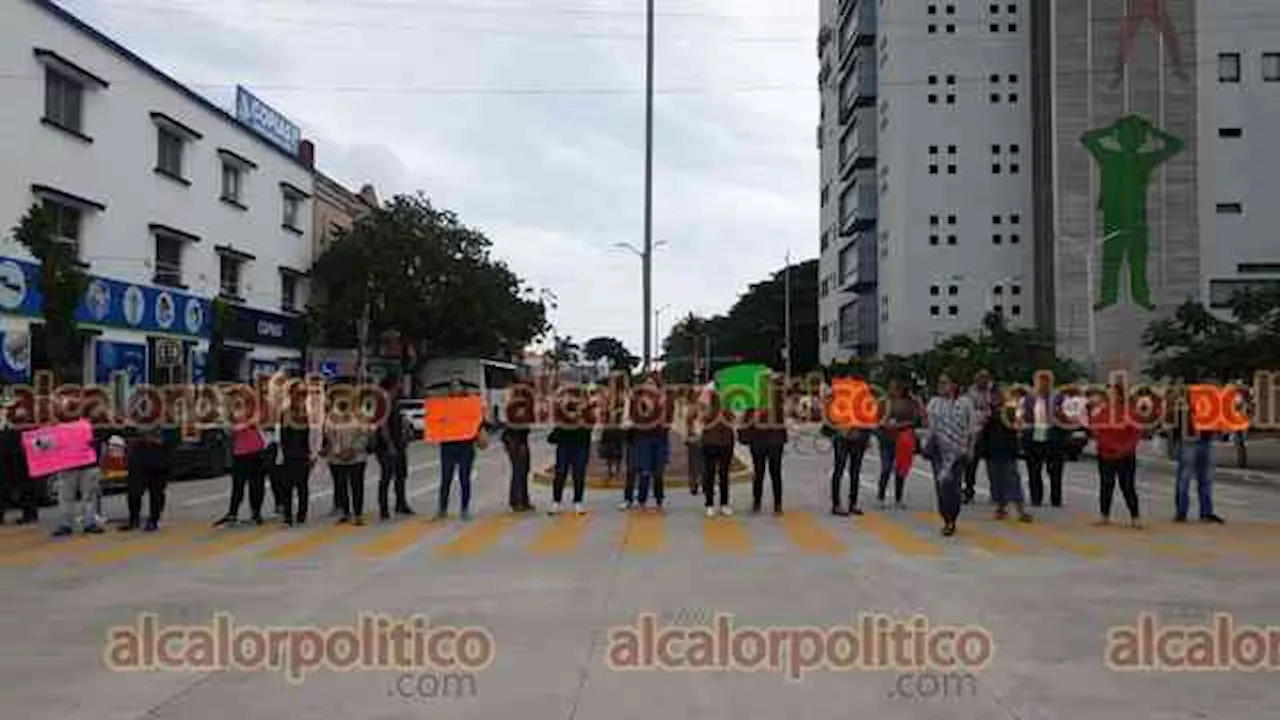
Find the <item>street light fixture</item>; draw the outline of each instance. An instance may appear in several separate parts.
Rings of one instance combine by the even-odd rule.
[[[614,248],[626,250],[638,256],[642,260],[643,332],[643,343],[644,347],[643,367],[645,371],[649,371],[652,358],[652,333],[651,322],[653,317],[652,312],[651,268],[652,264],[652,250],[669,244],[664,239],[654,242],[647,241],[643,250],[628,242],[619,242],[612,244]],[[648,222],[645,229],[648,230]]]

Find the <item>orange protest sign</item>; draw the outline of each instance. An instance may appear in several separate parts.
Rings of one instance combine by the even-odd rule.
[[[472,440],[477,437],[484,418],[484,399],[478,395],[427,398],[424,404],[424,435],[427,442],[438,443]]]
[[[1220,387],[1212,385],[1193,385],[1188,387],[1188,395],[1193,429],[1198,432],[1242,432],[1248,430],[1249,426],[1248,410],[1240,388],[1233,386]]]
[[[880,420],[880,402],[865,381],[845,378],[832,379],[832,393],[828,406],[828,416],[832,424],[838,427],[849,427],[866,429],[878,427]]]

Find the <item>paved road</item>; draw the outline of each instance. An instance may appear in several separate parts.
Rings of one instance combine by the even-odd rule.
[[[594,492],[586,519],[506,516],[506,461],[495,448],[479,458],[475,522],[432,524],[420,518],[337,530],[322,515],[329,505],[327,476],[314,481],[316,517],[307,529],[209,528],[226,503],[225,480],[174,485],[169,519],[160,535],[111,534],[56,543],[33,531],[0,530],[0,695],[4,718],[110,720],[298,717],[393,720],[425,717],[554,719],[855,717],[1075,720],[1273,717],[1280,698],[1273,672],[1123,673],[1103,664],[1107,628],[1135,623],[1140,612],[1156,612],[1164,623],[1207,623],[1214,612],[1232,613],[1236,623],[1279,624],[1280,490],[1254,485],[1219,485],[1218,501],[1229,526],[1171,526],[1171,480],[1165,470],[1142,473],[1141,490],[1155,526],[1144,532],[1090,527],[1095,481],[1086,463],[1070,467],[1065,509],[1040,511],[1036,525],[995,524],[982,504],[967,510],[956,538],[938,537],[929,480],[921,471],[910,478],[907,511],[874,512],[861,520],[826,516],[828,456],[799,447],[787,460],[786,515],[703,519],[697,499],[679,489],[666,516],[625,515],[614,510],[615,493]],[[140,613],[157,613],[160,627],[211,624],[216,612],[230,613],[236,625],[350,627],[360,612],[429,615],[432,626],[483,627],[493,634],[494,662],[476,673],[315,670],[293,685],[279,671],[114,672],[105,666],[108,627],[135,624]],[[994,656],[971,679],[940,672],[814,669],[795,681],[776,671],[617,671],[609,667],[610,627],[630,624],[647,611],[662,625],[711,623],[716,612],[733,613],[735,625],[834,628],[873,611],[904,620],[921,613],[933,625],[980,626],[990,633]],[[418,445],[410,458],[415,507],[430,510],[439,475],[434,450]],[[862,476],[867,501],[877,464],[869,459]],[[746,486],[733,486],[740,512],[749,504]],[[534,466],[545,464],[550,451],[539,443]],[[546,507],[548,489],[538,486],[534,500]],[[123,498],[111,498],[108,512],[119,515]]]

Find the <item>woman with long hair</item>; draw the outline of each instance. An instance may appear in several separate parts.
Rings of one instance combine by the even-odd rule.
[[[1142,528],[1136,482],[1137,451],[1142,438],[1142,428],[1130,410],[1126,389],[1118,383],[1111,386],[1108,398],[1092,410],[1089,419],[1089,429],[1095,440],[1099,477],[1100,515],[1096,525],[1109,525],[1112,504],[1117,480],[1129,512],[1131,527]]]
[[[895,507],[901,509],[905,507],[903,500],[905,481],[910,472],[916,443],[915,429],[921,414],[918,401],[909,394],[906,384],[901,379],[890,379],[888,387],[888,395],[883,403],[881,426],[878,433],[878,441],[880,452],[880,472],[877,499],[882,509],[887,506],[886,495],[889,478],[894,477],[894,495]]]

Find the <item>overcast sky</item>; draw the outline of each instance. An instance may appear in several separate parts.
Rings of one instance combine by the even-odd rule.
[[[243,84],[300,126],[317,144],[317,166],[354,189],[371,182],[382,196],[419,190],[489,235],[497,253],[534,286],[550,288],[560,299],[552,318],[556,331],[582,341],[597,335],[617,336],[639,355],[641,338],[640,259],[613,244],[643,239],[644,0],[60,0],[71,10],[176,78],[231,109],[235,84]],[[724,312],[747,286],[781,268],[789,248],[795,261],[817,254],[816,56],[817,0],[657,0],[654,239],[670,243],[654,252],[654,294],[663,332],[678,315]]]

